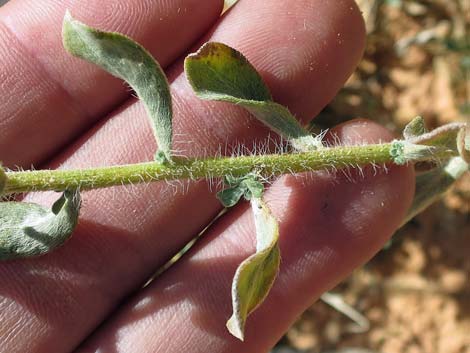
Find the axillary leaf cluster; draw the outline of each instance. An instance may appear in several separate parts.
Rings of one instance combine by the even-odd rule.
[[[184,65],[187,78],[197,96],[203,99],[227,102],[243,107],[256,118],[290,143],[291,153],[196,159],[177,157],[172,153],[172,104],[169,86],[163,70],[155,59],[140,45],[122,34],[102,31],[88,26],[75,19],[67,12],[64,18],[62,35],[64,47],[73,55],[93,63],[129,84],[144,104],[158,147],[154,161],[121,166],[112,166],[96,169],[15,171],[0,169],[0,196],[31,191],[55,190],[63,192],[50,210],[35,204],[12,201],[0,202],[0,260],[20,259],[45,254],[60,246],[71,236],[78,221],[80,206],[80,191],[84,190],[132,183],[190,178],[194,179],[223,177],[226,187],[217,194],[224,207],[233,207],[242,199],[250,202],[256,229],[256,252],[241,263],[235,273],[232,285],[232,300],[233,312],[227,323],[228,331],[243,341],[245,323],[248,317],[266,298],[278,272],[280,260],[279,237],[279,225],[263,198],[265,180],[275,175],[331,168],[337,169],[354,166],[389,163],[398,165],[426,162],[431,166],[424,172],[417,173],[415,199],[407,217],[411,218],[439,197],[470,168],[470,134],[466,125],[462,123],[449,124],[430,132],[426,130],[422,117],[416,118],[404,129],[404,139],[375,145],[329,147],[323,144],[320,137],[311,135],[285,107],[273,101],[271,93],[256,69],[240,52],[222,43],[206,43],[195,53],[188,56]]]

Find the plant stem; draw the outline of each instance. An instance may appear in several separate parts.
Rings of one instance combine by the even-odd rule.
[[[324,148],[311,152],[273,155],[262,155],[200,159],[174,158],[172,163],[162,164],[157,162],[153,162],[107,167],[78,170],[60,170],[10,171],[6,173],[7,180],[3,191],[3,195],[35,191],[78,189],[84,190],[108,187],[116,185],[134,184],[165,180],[190,179],[196,180],[204,178],[221,177],[225,175],[242,176],[254,171],[265,177],[289,173],[294,173],[332,168],[337,169],[373,164],[381,164],[396,161],[391,153],[394,143],[357,146],[343,146],[328,148]],[[429,159],[429,154],[426,159],[424,156],[413,156],[413,161]]]

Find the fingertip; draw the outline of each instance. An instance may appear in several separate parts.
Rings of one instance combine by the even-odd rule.
[[[343,145],[355,145],[379,143],[385,143],[393,140],[396,136],[390,131],[374,121],[362,118],[357,118],[341,124],[330,130],[325,138],[330,141],[336,141]],[[391,185],[389,192],[391,194],[399,194],[400,196],[397,200],[396,210],[404,216],[406,212],[411,204],[414,195],[415,187],[415,175],[413,165],[402,166],[392,165],[387,165],[382,168]]]
[[[414,166],[400,166],[388,164],[371,164],[367,165],[321,172],[299,183],[296,176],[288,176],[284,177],[282,188],[276,194],[289,196],[289,207],[281,208],[279,204],[272,209],[283,209],[288,212],[283,217],[290,220],[288,225],[305,223],[305,214],[310,214],[309,222],[313,227],[330,228],[330,234],[343,234],[337,238],[338,244],[358,240],[356,254],[372,254],[380,248],[398,227],[401,223],[413,200],[415,185]],[[328,145],[361,145],[377,143],[385,143],[393,139],[394,135],[388,130],[377,123],[364,119],[356,119],[339,125],[330,130],[325,137]],[[286,198],[275,197],[275,202],[286,203]],[[365,239],[367,246],[362,243]]]
[[[227,15],[214,31],[211,40],[221,41],[244,53],[262,75],[272,91],[275,100],[289,108],[295,116],[305,122],[311,119],[331,100],[353,71],[361,58],[365,47],[365,28],[361,13],[353,0],[334,1],[312,0],[299,0],[294,2],[254,0],[249,1],[240,1]]]

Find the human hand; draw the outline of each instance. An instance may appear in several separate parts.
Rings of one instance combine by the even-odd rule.
[[[146,279],[197,234],[220,210],[220,205],[205,182],[192,183],[176,195],[172,186],[165,183],[85,192],[80,223],[72,239],[64,247],[44,257],[0,264],[0,347],[3,352],[68,352],[80,345],[79,352],[266,352],[308,305],[378,250],[399,224],[413,197],[413,173],[407,168],[392,168],[386,173],[347,176],[318,173],[304,178],[285,176],[276,180],[266,193],[266,200],[280,222],[282,264],[279,275],[267,300],[248,320],[244,344],[230,336],[223,325],[230,315],[230,284],[237,265],[254,250],[254,232],[250,213],[244,205],[237,206],[210,228],[202,240],[176,265],[143,290],[139,289]],[[300,0],[295,2],[243,0],[224,18],[218,19],[222,1],[175,0],[170,2],[145,0],[53,1],[14,0],[0,10],[2,86],[0,158],[8,167],[45,163],[45,167],[77,168],[139,162],[151,159],[156,146],[142,105],[131,98],[122,83],[93,66],[69,56],[61,46],[60,29],[65,9],[70,9],[74,17],[95,27],[122,32],[139,41],[155,55],[170,77],[174,102],[175,148],[185,155],[215,154],[221,146],[237,141],[248,146],[266,136],[266,130],[239,108],[196,99],[182,73],[181,60],[198,38],[225,43],[240,50],[262,74],[277,99],[305,122],[319,112],[346,80],[362,54],[364,39],[363,23],[353,1]],[[335,132],[342,141],[374,141],[391,137],[385,130],[370,122],[356,121],[337,128]],[[48,193],[26,196],[30,201],[43,202]]]

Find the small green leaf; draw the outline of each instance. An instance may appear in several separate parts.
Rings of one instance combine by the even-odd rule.
[[[278,244],[279,230],[278,223],[262,200],[258,198],[252,198],[251,203],[255,221],[256,235],[257,242],[255,254],[249,257],[241,263],[236,272],[232,284],[232,299],[233,313],[231,317],[227,322],[227,327],[230,333],[242,341],[244,338],[244,333],[245,323],[248,316],[254,310],[263,302],[272,286],[279,269],[280,261],[280,252]]]
[[[233,187],[227,188],[219,192],[218,191],[217,198],[220,200],[224,207],[230,208],[236,205],[244,194],[245,194],[245,190],[243,186],[239,185]]]
[[[172,134],[172,102],[168,83],[163,71],[154,58],[140,45],[122,34],[101,31],[90,27],[72,18],[67,10],[63,24],[63,45],[71,54],[93,63],[115,76],[126,81],[133,89],[145,105],[159,148],[167,160],[171,160]]]
[[[189,55],[185,61],[185,71],[188,79],[197,96],[203,99],[229,102],[242,106],[277,133],[291,141],[294,148],[304,151],[318,148],[322,144],[302,127],[288,109],[281,105],[273,102],[268,88],[256,70],[240,52],[224,44],[212,42],[204,44],[197,53]]]
[[[232,207],[236,205],[243,195],[248,202],[252,197],[261,198],[264,188],[263,183],[258,180],[258,177],[255,173],[251,173],[241,177],[236,177],[228,175],[224,177],[224,183],[230,187],[218,192],[217,197],[225,207]]]
[[[4,189],[7,179],[5,172],[0,163],[0,195],[1,195]]]
[[[254,175],[250,175],[249,177],[245,178],[242,182],[243,186],[244,184],[246,188],[245,196],[244,194],[245,199],[249,201],[253,198],[261,198],[264,191],[264,187],[263,183],[259,181],[257,177]]]
[[[411,122],[406,125],[404,131],[403,130],[403,135],[406,140],[417,137],[426,133],[427,131],[426,127],[425,126],[424,119],[420,116],[416,116]]]
[[[0,260],[7,260],[31,257],[45,254],[53,250],[64,243],[71,235],[78,221],[79,210],[80,206],[80,197],[78,192],[65,191],[61,197],[56,201],[50,211],[36,204],[21,202],[0,202]]]
[[[407,138],[407,142],[429,146],[444,148],[454,152],[458,153],[459,149],[459,136],[463,136],[468,126],[464,123],[449,123],[424,134],[416,135],[408,139]]]

